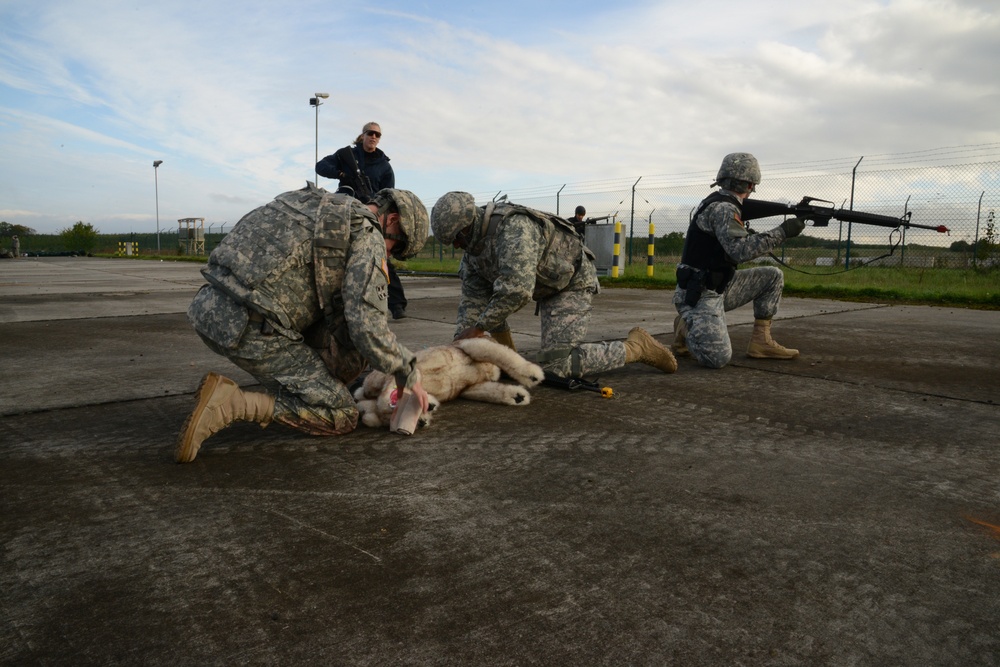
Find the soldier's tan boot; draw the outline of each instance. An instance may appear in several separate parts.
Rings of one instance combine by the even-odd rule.
[[[509,329],[505,331],[497,332],[491,332],[491,336],[493,340],[507,347],[516,352],[516,348],[512,337],[512,333]]]
[[[273,397],[263,393],[243,392],[235,382],[211,371],[204,378],[196,393],[197,403],[179,435],[175,452],[175,458],[178,463],[186,463],[194,460],[203,441],[215,433],[240,420],[260,423],[263,428],[272,421],[275,402]]]
[[[677,362],[670,350],[665,347],[655,340],[650,334],[640,327],[635,327],[629,333],[627,338],[624,342],[626,355],[626,363],[638,362],[653,366],[666,373],[674,373],[677,369]]]
[[[673,325],[674,333],[674,340],[672,346],[673,354],[677,357],[689,355],[689,350],[686,344],[687,330],[687,326],[683,318],[678,314],[675,318]]]
[[[772,339],[770,334],[771,320],[756,319],[747,352],[747,357],[766,359],[783,359],[788,360],[798,358],[799,350],[784,347]]]

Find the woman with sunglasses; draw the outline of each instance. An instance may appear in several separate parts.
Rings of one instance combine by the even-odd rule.
[[[365,124],[361,132],[352,144],[340,149],[333,154],[325,157],[316,165],[316,173],[320,176],[339,180],[338,192],[348,193],[367,204],[378,190],[395,188],[394,172],[387,155],[378,147],[382,134],[380,125],[373,121]],[[401,283],[392,264],[389,262],[389,311],[394,319],[400,319],[406,316],[407,300]]]

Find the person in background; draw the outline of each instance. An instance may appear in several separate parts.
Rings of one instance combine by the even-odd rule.
[[[790,360],[799,356],[799,350],[783,347],[772,339],[770,333],[772,319],[777,312],[783,289],[783,273],[777,267],[767,266],[736,270],[738,264],[766,254],[789,238],[799,235],[806,225],[800,218],[787,219],[774,229],[754,234],[749,233],[741,218],[742,204],[762,180],[757,158],[748,153],[732,153],[725,157],[713,185],[720,187],[700,203],[692,217],[677,270],[677,284],[672,301],[678,312],[674,322],[674,351],[679,357],[689,353],[703,366],[719,369],[730,362],[733,353],[724,312],[753,302],[755,322],[747,352],[747,357]]]
[[[339,181],[338,191],[350,194],[364,203],[368,202],[373,194],[381,190],[395,188],[395,175],[388,156],[378,147],[382,134],[379,124],[373,121],[365,124],[360,135],[355,139],[354,143],[341,149],[319,161],[316,166],[316,174]],[[406,309],[408,304],[403,287],[392,263],[389,262],[389,311],[395,320],[406,317]]]
[[[586,223],[585,219],[586,211],[585,207],[581,205],[576,207],[574,216],[569,219],[577,233],[583,237]]]
[[[17,235],[12,235],[12,253],[14,258],[20,258],[20,243],[19,239]]]

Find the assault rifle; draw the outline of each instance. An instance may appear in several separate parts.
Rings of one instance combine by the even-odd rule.
[[[811,197],[804,197],[798,204],[788,204],[747,198],[743,201],[741,218],[745,221],[782,215],[791,216],[813,221],[813,226],[827,226],[831,218],[845,222],[867,224],[892,228],[920,228],[945,233],[950,231],[945,225],[934,226],[910,223],[911,212],[907,211],[904,216],[895,217],[850,210],[842,208],[837,209],[832,202]],[[824,205],[815,205],[814,202],[819,202]]]
[[[349,145],[340,149],[336,153],[341,163],[346,169],[337,175],[343,186],[349,187],[353,191],[352,196],[364,203],[368,202],[374,194],[370,180],[360,167],[354,153],[353,145]]]
[[[612,216],[608,215],[600,217],[593,218],[595,217],[588,218],[583,222],[586,224],[595,224],[600,221],[608,220]]]

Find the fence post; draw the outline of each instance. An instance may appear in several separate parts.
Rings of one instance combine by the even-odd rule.
[[[852,177],[850,201],[850,210],[853,210],[856,175],[857,169],[864,157],[865,156],[861,156],[852,171]],[[845,252],[845,269],[849,269],[852,225],[849,221],[848,226],[848,234]]]
[[[978,204],[977,212],[976,229],[974,237],[973,250],[973,266],[975,269],[978,265],[978,236],[981,217],[981,204],[985,191],[983,191],[980,196]]]
[[[900,261],[899,265],[902,269],[905,265],[905,254],[906,242],[905,240],[907,227],[904,224],[901,234],[901,244]],[[909,195],[904,203],[904,219],[908,209],[908,203],[912,195]]]
[[[622,226],[619,221],[615,220],[614,227],[613,261],[612,266],[612,278],[619,278],[620,254],[621,228]]]
[[[560,194],[562,190],[567,186],[564,183],[559,189],[556,194],[556,215],[559,216],[560,206]]]
[[[655,228],[651,220],[652,213],[650,214],[649,231],[649,237],[647,249],[647,277],[653,277],[654,273],[653,263],[655,244]]]
[[[632,250],[634,235],[635,196],[636,186],[643,176],[640,176],[633,185],[631,191],[631,201],[630,224],[630,231],[628,243],[628,264],[631,265],[632,261]]]

